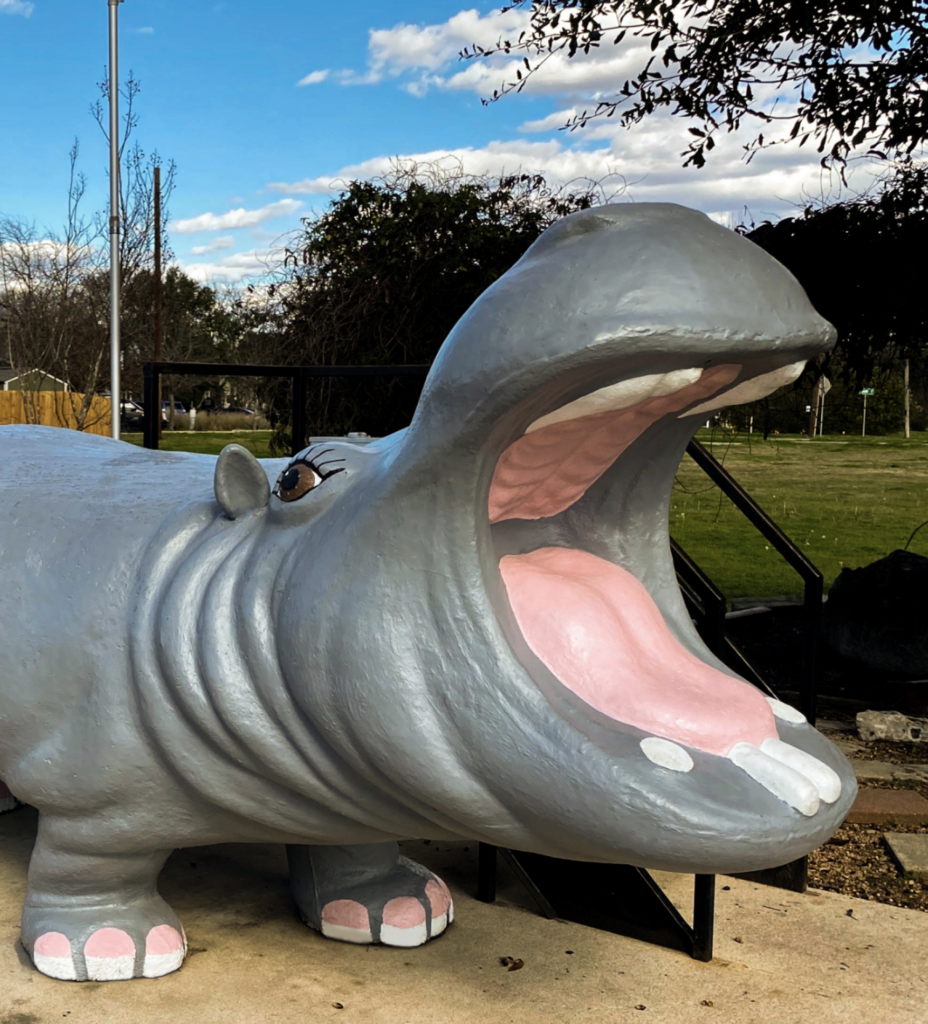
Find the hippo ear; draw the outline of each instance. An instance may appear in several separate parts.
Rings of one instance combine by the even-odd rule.
[[[218,458],[214,476],[214,491],[216,499],[229,519],[241,518],[245,514],[265,508],[269,501],[270,489],[267,477],[260,464],[248,450],[237,444],[230,444],[223,449]]]

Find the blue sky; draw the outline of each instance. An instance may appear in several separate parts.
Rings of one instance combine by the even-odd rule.
[[[177,187],[171,202],[171,241],[179,264],[200,280],[235,283],[259,273],[276,239],[299,226],[299,218],[325,207],[340,178],[376,176],[396,158],[459,160],[471,172],[538,171],[555,183],[581,176],[628,183],[622,199],[674,201],[702,209],[723,223],[738,223],[746,206],[756,220],[789,213],[804,195],[826,189],[814,150],[783,147],[760,155],[746,166],[740,150],[748,135],[727,138],[704,170],[683,169],[678,155],[686,143],[685,125],[665,116],[625,132],[609,120],[573,134],[557,131],[569,112],[608,92],[635,63],[628,46],[609,48],[585,61],[555,62],[524,93],[484,107],[480,102],[506,75],[501,62],[459,62],[456,52],[470,42],[492,43],[501,34],[516,34],[527,16],[515,11],[501,19],[494,4],[411,0],[388,4],[357,0],[343,5],[271,0],[256,4],[242,0],[126,0],[120,6],[120,70],[140,79],[138,142],[177,162]],[[54,229],[65,217],[69,147],[77,136],[81,143],[80,167],[88,177],[87,212],[106,205],[106,143],[89,113],[107,62],[107,0],[0,0],[0,68],[5,94],[0,171],[0,214],[22,216]]]

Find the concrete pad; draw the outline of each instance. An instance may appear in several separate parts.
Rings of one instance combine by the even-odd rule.
[[[928,765],[918,764],[904,764],[900,765],[874,760],[853,760],[852,764],[857,780],[864,782],[869,780],[890,781],[906,781],[923,782],[928,781]]]
[[[846,819],[847,823],[884,825],[888,824],[923,825],[928,824],[928,800],[912,790],[872,789],[861,789]]]
[[[928,835],[922,834],[888,833],[883,837],[892,855],[906,876],[923,880],[928,880]]]
[[[337,1021],[364,1024],[665,1024],[806,1024],[843,1024],[857,1018],[899,1024],[925,1024],[928,1001],[924,953],[928,940],[928,915],[818,891],[798,895],[735,879],[718,878],[715,960],[703,965],[680,953],[570,923],[546,920],[533,911],[529,897],[501,870],[501,899],[492,906],[475,901],[477,845],[405,843],[405,852],[429,865],[448,881],[456,902],[456,921],[441,938],[414,950],[351,946],[324,939],[300,924],[287,892],[285,855],[280,847],[231,845],[176,851],[162,875],[160,889],[182,917],[190,945],[190,958],[180,972],[155,980],[83,984],[53,981],[36,973],[18,943],[19,914],[35,826],[35,813],[24,809],[0,818],[0,1023],[5,1024],[258,1024]],[[660,875],[659,879],[689,917],[693,876]],[[522,969],[510,972],[499,960],[506,956],[525,961]]]
[[[832,739],[832,741],[845,756],[849,756],[863,752],[867,749],[863,744],[849,740]]]

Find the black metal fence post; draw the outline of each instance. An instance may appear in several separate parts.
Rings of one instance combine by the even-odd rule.
[[[696,874],[694,882],[693,935],[692,940],[693,946],[692,955],[694,959],[704,962],[711,961],[713,954],[716,875]]]
[[[306,440],[305,413],[306,399],[306,391],[305,378],[303,372],[298,372],[293,375],[292,382],[291,442],[291,455],[295,456],[305,446]]]
[[[158,386],[160,379],[159,365],[155,363],[146,363],[143,367],[143,447],[150,449],[158,449],[158,426],[160,414],[160,409],[155,408],[157,402]],[[117,401],[120,416],[121,414],[121,402]]]
[[[821,624],[823,589],[823,578],[820,572],[805,579],[804,600],[803,667],[803,684],[800,689],[799,709],[805,716],[811,725],[815,726],[817,717],[817,697],[819,666],[819,639]]]

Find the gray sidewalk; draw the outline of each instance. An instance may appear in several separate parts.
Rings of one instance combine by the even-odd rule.
[[[0,817],[0,1024],[94,1024],[98,1022],[224,1024],[333,1021],[390,1024],[601,1022],[714,1022],[720,1024],[843,1024],[856,1020],[902,1024],[928,1024],[928,915],[817,891],[799,895],[729,878],[718,878],[715,959],[703,965],[680,953],[577,925],[541,919],[517,886],[501,873],[500,900],[490,907],[474,900],[477,844],[406,843],[406,852],[439,872],[450,885],[456,900],[456,921],[444,936],[416,950],[357,947],[321,939],[298,921],[288,895],[283,849],[271,846],[223,846],[177,851],[162,874],[161,889],[185,923],[191,954],[181,972],[154,981],[79,984],[53,981],[35,973],[18,943],[19,914],[36,815],[29,809]],[[662,875],[658,878],[688,917],[692,877]],[[525,960],[523,969],[511,973],[498,962],[503,955]]]

